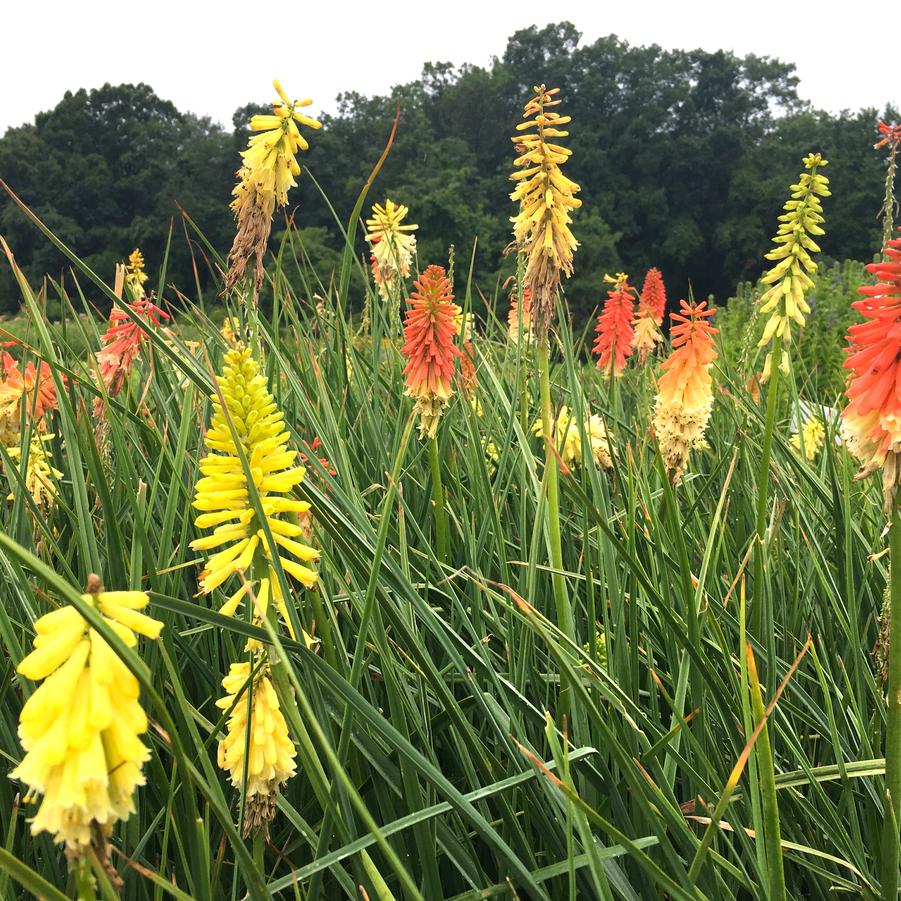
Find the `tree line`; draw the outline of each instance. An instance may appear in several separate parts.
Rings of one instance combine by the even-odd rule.
[[[872,150],[876,117],[897,118],[897,110],[825,113],[799,97],[794,65],[765,57],[632,45],[613,35],[582,45],[577,29],[567,22],[517,31],[488,67],[427,63],[419,80],[396,87],[388,96],[339,95],[336,113],[322,116],[323,130],[312,135],[299,186],[293,193],[289,227],[296,228],[319,276],[325,281],[344,244],[328,204],[345,220],[383,148],[398,106],[401,119],[393,146],[369,199],[389,197],[408,205],[418,230],[420,264],[445,260],[453,244],[458,272],[469,270],[475,238],[474,280],[480,294],[490,298],[514,268],[504,250],[510,241],[512,134],[534,83],[561,87],[562,110],[572,116],[568,175],[582,186],[573,229],[581,245],[567,295],[576,318],[584,318],[603,298],[602,274],[623,269],[639,280],[649,266],[662,269],[671,295],[728,296],[739,281],[757,276],[783,202],[808,150],[820,151],[828,160],[834,195],[827,203],[824,254],[834,259],[870,259],[878,248],[885,162]],[[227,251],[234,230],[227,205],[251,113],[267,109],[267,103],[248,103],[234,112],[232,132],[159,98],[148,85],[138,84],[68,92],[56,107],[0,137],[0,177],[97,272],[108,275],[136,244],[142,247],[152,275],[162,259],[173,227],[166,281],[188,294],[211,286],[207,248],[179,211],[185,212],[219,253]],[[0,229],[30,278],[63,277],[66,262],[4,195],[0,199]],[[21,299],[7,267],[0,274],[0,312],[13,312]]]

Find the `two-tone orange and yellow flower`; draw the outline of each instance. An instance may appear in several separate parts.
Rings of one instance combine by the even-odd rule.
[[[517,248],[528,258],[522,284],[530,293],[534,326],[537,336],[543,336],[554,315],[561,272],[568,277],[572,274],[573,255],[578,244],[570,229],[572,211],[582,205],[575,195],[581,187],[563,175],[561,167],[570,157],[572,151],[557,142],[570,134],[561,127],[571,122],[571,117],[560,115],[551,109],[562,102],[556,98],[560,88],[548,90],[545,85],[534,86],[534,95],[525,106],[522,123],[516,126],[518,134],[511,138],[519,154],[514,163],[516,170],[510,178],[518,184],[509,197],[520,205],[519,213],[512,219]]]
[[[408,206],[394,203],[389,197],[384,205],[374,204],[370,218],[366,220],[367,231],[365,237],[370,245],[373,277],[381,298],[386,301],[393,297],[400,298],[405,279],[409,277],[411,265],[416,249],[416,239],[412,232],[418,229],[418,225],[404,222],[409,212]]]
[[[694,304],[680,300],[680,313],[671,313],[671,326],[672,351],[662,365],[663,373],[659,379],[653,419],[653,426],[664,464],[674,483],[679,482],[687,464],[691,450],[702,442],[712,407],[712,388],[711,367],[717,356],[712,338],[718,331],[707,321],[715,312],[715,308],[706,309],[706,301]]]
[[[639,300],[637,315],[633,322],[634,334],[631,347],[637,352],[639,360],[642,364],[659,344],[663,344],[663,336],[660,329],[662,325],[666,302],[665,291],[661,273],[655,267],[647,272]]]
[[[419,437],[435,437],[440,418],[453,392],[452,384],[457,358],[463,356],[454,341],[457,331],[454,318],[460,314],[460,308],[455,304],[450,282],[443,267],[431,264],[414,284],[414,291],[409,299],[404,324],[404,344],[401,350],[407,361],[403,372],[406,382],[405,394],[415,400],[414,411],[420,416]]]
[[[862,478],[882,468],[884,507],[887,514],[892,512],[898,487],[901,482],[901,237],[891,240],[885,248],[884,261],[869,264],[866,269],[875,276],[876,283],[858,288],[863,297],[852,305],[867,321],[850,326],[848,334],[849,348],[844,367],[851,372],[846,391],[849,402],[842,413],[842,433],[848,447],[862,464],[857,477]]]

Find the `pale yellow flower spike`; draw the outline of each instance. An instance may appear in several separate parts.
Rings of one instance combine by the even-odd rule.
[[[145,782],[141,769],[151,752],[138,737],[147,730],[147,718],[139,703],[139,683],[129,669],[73,606],[62,606],[35,621],[34,650],[18,665],[17,672],[28,680],[44,680],[26,702],[19,717],[19,735],[26,755],[10,775],[30,786],[26,802],[34,802],[37,795],[44,795],[36,814],[31,821],[32,834],[48,831],[57,842],[65,842],[68,853],[77,857],[99,837],[108,836],[115,822],[126,819],[135,810],[134,791]],[[137,644],[135,632],[155,640],[164,625],[140,612],[148,603],[148,595],[137,591],[103,591],[96,575],[91,578],[97,590],[81,596],[83,601],[94,608],[129,648]]]
[[[246,800],[244,828],[245,837],[273,819],[278,789],[296,773],[295,759],[296,753],[266,665],[260,667],[251,682],[251,664],[245,662],[232,664],[229,673],[221,682],[227,694],[215,703],[220,709],[232,711],[228,720],[226,737],[218,745],[218,765],[228,773],[233,786],[240,789],[244,781],[245,757],[247,764]],[[252,721],[248,729],[248,710]],[[249,752],[246,742],[249,735]]]
[[[765,382],[771,374],[774,354],[780,371],[788,375],[790,362],[789,352],[792,325],[802,328],[810,311],[805,296],[814,283],[810,277],[818,269],[810,254],[819,252],[820,248],[810,235],[819,236],[824,235],[821,197],[831,196],[828,186],[829,180],[817,171],[829,163],[818,154],[811,153],[802,160],[807,171],[800,175],[798,183],[791,186],[791,199],[784,204],[785,213],[778,217],[780,224],[773,242],[777,247],[765,255],[767,260],[778,261],[760,280],[770,286],[761,298],[760,314],[770,314],[758,345],[762,348],[777,340],[782,342],[767,353],[761,381]]]
[[[530,293],[536,332],[541,336],[553,316],[561,271],[568,277],[572,274],[573,253],[578,245],[570,229],[571,211],[581,206],[581,201],[574,196],[580,189],[579,185],[565,177],[560,169],[572,152],[555,141],[570,134],[560,126],[568,124],[572,118],[548,110],[561,102],[555,98],[559,88],[549,90],[542,84],[534,88],[535,96],[525,105],[523,122],[516,126],[518,133],[533,129],[533,133],[516,135],[511,139],[520,153],[514,164],[518,169],[509,177],[518,184],[509,197],[521,205],[518,214],[512,218],[515,239],[520,251],[528,256],[523,285]]]
[[[58,491],[58,480],[64,476],[62,472],[54,468],[51,454],[44,444],[54,438],[54,434],[33,434],[30,443],[25,470],[23,475],[26,489],[39,509],[48,512],[53,508]],[[14,446],[7,449],[7,453],[12,460],[20,460],[22,453],[20,446]],[[14,494],[10,493],[8,500],[14,500]]]
[[[574,415],[567,405],[562,405],[554,425],[555,442],[562,461],[567,467],[583,464],[584,456],[581,431]],[[605,470],[611,470],[613,465],[608,433],[603,419],[598,415],[586,415],[584,424],[586,437],[589,444],[590,456],[596,465]],[[545,437],[540,418],[533,424],[532,431],[537,437]]]

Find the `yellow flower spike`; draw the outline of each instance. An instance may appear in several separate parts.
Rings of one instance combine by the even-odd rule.
[[[16,672],[33,681],[44,680],[21,709],[18,735],[27,754],[10,775],[30,786],[28,800],[44,795],[30,825],[33,836],[46,830],[76,858],[99,837],[108,835],[114,824],[134,812],[134,790],[145,781],[140,769],[151,753],[138,737],[147,729],[147,718],[139,703],[139,685],[135,677],[100,635],[93,630],[74,607],[64,606],[35,621],[34,650],[22,660]],[[89,579],[94,590],[81,596],[83,601],[94,608],[129,646],[137,644],[136,633],[154,639],[159,636],[163,624],[140,612],[149,603],[146,593],[135,591],[104,592],[96,575]]]
[[[297,111],[313,103],[310,99],[295,101],[289,100],[280,83],[273,81],[278,100],[273,102],[273,114],[253,116],[249,125],[254,133],[249,139],[247,148],[241,153],[242,165],[237,173],[238,179],[230,206],[237,220],[237,232],[228,258],[229,268],[225,276],[224,293],[231,292],[244,277],[248,260],[253,254],[256,263],[254,285],[258,291],[263,279],[263,257],[271,228],[271,220],[276,207],[287,204],[288,190],[295,185],[301,169],[296,157],[298,150],[306,151],[310,146],[298,129],[298,124],[314,129],[322,128],[319,121]]]
[[[135,248],[133,252],[129,255],[128,262],[125,268],[125,282],[133,296],[133,300],[137,301],[144,298],[145,294],[143,286],[148,279],[145,269],[144,258],[139,248]]]
[[[825,428],[822,420],[812,417],[803,423],[801,431],[790,436],[790,444],[799,455],[803,454],[804,458],[809,462],[813,462],[823,445],[825,438]]]
[[[574,197],[581,187],[564,176],[560,168],[571,155],[572,151],[548,139],[568,137],[569,132],[559,127],[571,122],[571,118],[549,110],[560,103],[556,98],[559,88],[549,90],[542,84],[533,88],[535,94],[524,107],[524,121],[516,126],[517,133],[533,129],[534,133],[514,135],[511,139],[520,154],[513,164],[518,168],[510,177],[517,185],[510,198],[520,204],[519,214],[512,218],[516,245],[528,258],[523,283],[524,290],[530,293],[535,331],[541,337],[553,317],[561,272],[568,277],[572,274],[573,253],[578,245],[570,229],[571,211],[581,206],[581,201]]]
[[[789,348],[792,338],[792,325],[802,328],[811,309],[806,301],[806,293],[814,286],[810,276],[816,272],[817,267],[810,254],[819,252],[820,248],[809,235],[824,235],[821,197],[831,196],[828,186],[829,180],[817,171],[829,163],[817,153],[810,153],[802,161],[808,171],[800,174],[798,183],[791,186],[791,199],[784,204],[785,213],[777,217],[780,224],[772,242],[777,246],[765,255],[766,259],[774,261],[775,265],[761,278],[762,283],[769,286],[760,299],[760,313],[769,315],[758,345],[764,347],[777,340],[779,344],[767,353],[761,381],[766,381],[771,375],[774,358],[782,373],[787,374],[789,370]]]
[[[194,522],[199,529],[214,528],[212,533],[191,542],[192,549],[216,552],[207,558],[199,587],[208,594],[241,571],[267,583],[256,590],[257,602],[269,596],[270,589],[287,622],[287,609],[271,565],[277,555],[285,572],[309,589],[317,585],[318,573],[296,562],[309,563],[318,559],[319,552],[295,540],[303,531],[298,523],[278,517],[278,513],[301,514],[311,509],[309,503],[285,496],[303,480],[305,469],[294,465],[298,453],[288,449],[289,434],[283,428],[284,415],[279,411],[248,348],[236,347],[225,353],[223,375],[217,379],[222,398],[212,395],[213,415],[204,441],[210,452],[200,463],[201,477],[195,487],[194,508],[201,512]],[[275,546],[270,546],[251,502],[246,476],[229,423],[229,419],[245,456]],[[224,615],[234,615],[247,592],[247,584],[241,584],[220,609]]]
[[[582,465],[584,457],[581,432],[574,415],[567,405],[562,405],[553,427],[557,450],[565,466]],[[586,437],[589,443],[590,455],[595,464],[606,470],[610,470],[613,466],[608,433],[603,419],[598,415],[586,415],[584,426]],[[543,427],[540,419],[533,424],[532,433],[538,437],[544,437]]]
[[[58,480],[64,476],[62,472],[54,468],[52,457],[45,444],[53,438],[54,434],[32,434],[25,469],[23,476],[26,489],[39,509],[48,512],[53,508],[58,491]],[[22,452],[20,447],[14,446],[6,449],[11,460],[21,460]],[[14,494],[10,493],[8,500],[14,500]]]
[[[215,702],[220,709],[232,711],[228,719],[226,736],[218,745],[218,765],[228,773],[233,786],[240,789],[243,785],[246,758],[247,780],[245,794],[245,837],[256,831],[274,817],[276,800],[280,787],[296,773],[295,761],[296,753],[266,665],[259,667],[251,679],[250,662],[231,664],[229,674],[221,681],[227,695]],[[251,720],[248,728],[248,711]]]

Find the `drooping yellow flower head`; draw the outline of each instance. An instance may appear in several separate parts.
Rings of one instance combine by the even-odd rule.
[[[221,710],[232,710],[228,720],[226,737],[218,744],[218,766],[229,774],[233,786],[240,789],[244,781],[245,757],[247,765],[246,801],[244,835],[249,834],[273,818],[277,794],[280,788],[296,771],[295,761],[296,753],[266,665],[259,667],[252,680],[250,663],[232,663],[229,673],[221,682],[227,694],[215,702]],[[248,711],[252,720],[248,730]]]
[[[403,222],[409,212],[408,207],[386,198],[385,205],[377,204],[373,205],[372,216],[366,221],[367,231],[365,238],[370,243],[373,276],[381,298],[387,300],[399,292],[410,273],[411,262],[416,249],[416,237],[409,233],[418,229],[418,225]]]
[[[10,776],[29,785],[30,797],[44,795],[31,826],[32,834],[47,831],[75,855],[91,844],[94,828],[107,835],[116,821],[126,819],[134,810],[134,789],[145,782],[141,769],[150,752],[139,737],[147,729],[147,719],[139,703],[139,682],[101,636],[90,627],[74,607],[63,606],[35,621],[34,649],[21,663],[16,672],[32,681],[44,680],[24,705],[19,720],[19,735],[26,755]],[[156,639],[163,624],[139,612],[149,601],[142,591],[99,591],[81,596],[84,601],[94,607],[129,648],[136,645],[136,633]]]
[[[24,473],[22,473],[26,489],[37,507],[45,512],[52,510],[58,491],[58,480],[64,476],[62,472],[54,468],[51,454],[44,444],[53,438],[53,434],[33,434],[30,441]],[[21,460],[22,450],[18,445],[6,449],[11,460]],[[10,493],[8,499],[13,500],[14,494]]]
[[[271,596],[288,624],[287,608],[272,562],[277,555],[285,572],[309,589],[316,584],[319,575],[305,564],[319,559],[317,551],[293,539],[302,534],[302,527],[295,521],[280,518],[279,514],[302,514],[310,509],[309,503],[287,496],[304,478],[305,468],[293,465],[298,452],[288,449],[289,435],[266,382],[248,348],[233,348],[226,353],[223,374],[217,381],[220,394],[212,395],[213,415],[204,441],[210,452],[199,464],[203,476],[195,487],[194,507],[201,512],[194,523],[201,529],[215,527],[211,535],[191,541],[191,548],[203,551],[218,550],[207,558],[199,586],[208,594],[240,571],[259,583],[255,589],[258,608],[265,613]],[[246,456],[260,502],[276,547],[270,546],[254,511],[235,438]],[[245,580],[220,609],[223,614],[232,616],[252,584]]]
[[[823,445],[825,438],[825,428],[822,420],[814,416],[806,420],[803,424],[801,431],[790,436],[790,444],[798,454],[803,454],[805,459],[809,462],[813,462]]]
[[[255,133],[250,137],[247,149],[241,152],[243,163],[237,173],[238,179],[230,206],[237,220],[237,231],[229,256],[229,269],[225,278],[224,292],[229,292],[243,279],[249,257],[253,254],[256,258],[255,287],[259,289],[263,276],[263,258],[271,227],[271,221],[275,208],[286,204],[289,188],[294,186],[301,169],[296,157],[299,150],[309,150],[309,144],[298,129],[298,124],[315,129],[321,128],[320,122],[297,111],[312,104],[312,99],[290,100],[278,81],[273,81],[279,99],[273,102],[273,114],[252,116],[250,126]]]
[[[770,286],[761,298],[760,314],[770,314],[758,346],[765,347],[775,339],[781,339],[781,346],[777,346],[767,353],[761,381],[766,381],[771,374],[774,354],[781,372],[788,374],[792,323],[802,328],[810,308],[805,299],[806,292],[814,285],[810,277],[818,268],[809,254],[821,251],[811,235],[820,236],[824,234],[821,198],[831,196],[828,187],[829,180],[817,171],[829,163],[818,154],[811,153],[802,160],[807,172],[801,173],[798,183],[791,186],[791,198],[782,208],[787,211],[778,217],[780,224],[773,242],[777,247],[765,255],[768,260],[779,261],[762,277],[762,282]]]
[[[564,465],[569,466],[582,464],[584,456],[581,431],[575,416],[565,404],[560,409],[553,428],[557,450]],[[590,446],[590,454],[596,465],[606,470],[612,469],[612,460],[607,429],[603,420],[598,414],[586,416],[584,425],[586,437]],[[533,424],[532,433],[539,437],[544,437],[543,425],[540,419]]]
[[[571,211],[581,206],[581,201],[574,197],[581,187],[564,176],[560,168],[569,158],[572,152],[555,141],[570,134],[561,128],[572,119],[549,110],[561,102],[555,98],[560,88],[548,90],[543,84],[534,88],[535,96],[526,104],[523,117],[525,121],[516,126],[518,132],[534,132],[518,134],[511,139],[520,153],[514,163],[517,169],[510,178],[518,184],[509,197],[520,204],[519,213],[513,218],[515,242],[528,259],[523,284],[530,293],[536,332],[541,336],[553,317],[561,271],[568,277],[572,274],[573,253],[578,245],[570,229]]]

